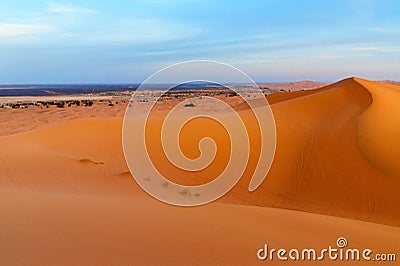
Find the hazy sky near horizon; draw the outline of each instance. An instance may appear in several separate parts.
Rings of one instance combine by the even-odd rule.
[[[102,1],[92,0],[44,1],[16,0],[0,2],[0,84],[11,83],[113,83],[140,82],[156,71],[171,64],[187,60],[204,59],[225,62],[241,69],[258,82],[278,82],[310,79],[324,81],[333,81],[350,76],[358,76],[370,79],[400,79],[400,2],[395,0],[289,1],[234,1],[198,0],[163,0],[134,1],[124,0]]]

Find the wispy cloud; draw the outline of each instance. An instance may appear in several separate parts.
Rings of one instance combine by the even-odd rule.
[[[46,11],[51,12],[49,13],[68,14],[84,14],[95,13],[95,10],[88,8],[70,5],[68,4],[48,3],[48,5]]]
[[[348,50],[357,52],[361,52],[380,53],[400,53],[400,46],[392,46],[382,45],[380,46],[364,46],[352,47],[348,48]]]
[[[167,19],[149,18],[130,18],[128,19],[121,19],[109,24],[102,28],[97,28],[94,30],[76,35],[75,38],[79,38],[84,43],[92,45],[137,45],[156,44],[187,39],[197,36],[203,32],[201,28],[189,25],[184,25]]]
[[[11,39],[19,37],[23,37],[36,35],[43,34],[50,32],[50,27],[46,25],[36,24],[26,24],[4,23],[0,23],[0,40],[4,40]]]

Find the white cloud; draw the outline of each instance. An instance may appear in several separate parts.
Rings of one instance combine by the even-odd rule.
[[[400,46],[359,46],[357,47],[353,47],[349,48],[350,51],[363,52],[369,52],[374,53],[372,52],[385,53],[400,53]]]
[[[63,4],[49,3],[46,10],[51,13],[66,14],[74,14],[72,13],[78,14],[82,14],[95,13],[95,10],[87,8],[69,5],[67,4]]]
[[[50,31],[50,27],[46,25],[34,24],[24,24],[4,23],[0,23],[0,40],[5,40],[20,37],[31,36],[35,35],[48,33]]]

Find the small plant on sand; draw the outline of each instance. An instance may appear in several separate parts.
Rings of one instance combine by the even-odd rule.
[[[117,174],[119,175],[130,175],[130,171],[128,170],[124,171],[121,172]]]
[[[82,157],[79,161],[83,163],[92,163],[93,161],[93,160],[87,157]]]
[[[191,192],[187,189],[185,189],[181,191],[180,190],[179,194],[184,195],[191,195]]]
[[[84,104],[84,106],[89,106],[89,107],[93,105],[94,102],[91,100],[82,100],[82,104]]]
[[[82,157],[79,161],[82,163],[87,163],[100,164],[104,164],[103,162],[99,161],[95,161],[88,157]]]
[[[168,187],[169,183],[166,181],[165,180],[162,184],[163,187]]]
[[[63,102],[57,102],[56,105],[58,108],[64,108],[65,104],[65,102],[61,101]]]
[[[150,177],[147,177],[143,179],[146,181],[150,181]]]

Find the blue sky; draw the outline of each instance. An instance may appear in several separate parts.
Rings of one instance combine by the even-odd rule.
[[[333,1],[226,1],[204,0],[94,1],[40,1],[16,0],[0,2],[0,84],[13,83],[100,83],[141,82],[150,74],[170,64],[188,60],[203,59],[222,61],[240,68],[258,82],[278,82],[311,79],[325,81],[333,81],[350,76],[359,76],[371,79],[400,79],[400,1],[381,0],[377,1],[361,0]]]

